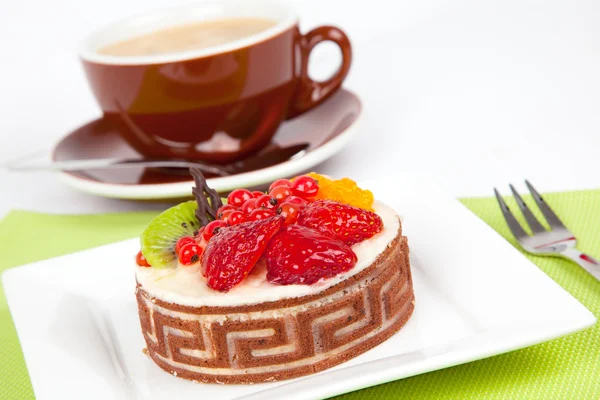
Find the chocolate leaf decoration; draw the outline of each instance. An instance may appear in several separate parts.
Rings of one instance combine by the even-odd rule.
[[[212,220],[217,219],[217,211],[223,204],[219,194],[213,189],[208,186],[205,178],[200,169],[191,166],[190,172],[195,182],[195,186],[192,191],[198,205],[198,207],[195,213],[196,217],[200,223],[201,226],[205,226]]]

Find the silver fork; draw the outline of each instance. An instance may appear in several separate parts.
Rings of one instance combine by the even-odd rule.
[[[600,281],[600,262],[592,257],[576,249],[577,241],[575,235],[568,230],[532,185],[526,180],[525,182],[532,196],[550,227],[549,231],[544,228],[536,218],[511,183],[510,188],[519,207],[533,235],[527,234],[513,215],[496,188],[494,191],[508,226],[514,236],[523,249],[530,253],[543,256],[557,256],[569,259],[575,262]]]

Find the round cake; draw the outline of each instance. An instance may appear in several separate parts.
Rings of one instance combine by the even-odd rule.
[[[393,209],[368,197],[365,203],[362,189],[351,185],[354,196],[348,196],[347,185],[315,174],[309,177],[317,182],[319,194],[306,195],[300,190],[294,190],[295,180],[280,185],[289,185],[290,191],[272,207],[259,207],[254,210],[267,210],[262,217],[240,204],[233,210],[236,199],[229,198],[230,210],[213,205],[215,221],[223,221],[223,214],[235,216],[225,225],[210,221],[210,203],[196,193],[199,205],[194,211],[209,215],[206,221],[188,219],[177,222],[192,231],[193,240],[169,237],[164,220],[153,221],[142,237],[142,251],[138,256],[136,294],[142,331],[147,347],[147,353],[159,367],[178,377],[206,383],[245,384],[282,380],[318,372],[348,360],[372,348],[396,333],[409,319],[415,306],[407,240],[402,234],[401,220]],[[164,250],[162,259],[157,258],[157,250],[149,245],[155,236],[173,244],[172,251],[178,258],[156,268],[169,255]],[[308,200],[297,209],[283,205],[297,193]],[[238,209],[247,213],[237,222],[236,214],[226,213]],[[262,195],[278,198],[270,192],[251,195],[258,201]],[[206,183],[198,177],[197,187]],[[156,235],[156,229],[163,229],[163,235]],[[207,197],[215,203],[215,195]]]

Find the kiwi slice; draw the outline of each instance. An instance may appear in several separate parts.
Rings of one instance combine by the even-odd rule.
[[[170,268],[177,266],[177,256],[174,251],[177,240],[184,236],[195,236],[200,226],[200,224],[195,216],[195,212],[198,207],[196,201],[188,201],[168,209],[153,219],[149,224],[140,237],[142,253],[150,265],[156,268]]]

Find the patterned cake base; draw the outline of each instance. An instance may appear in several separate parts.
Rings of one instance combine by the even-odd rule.
[[[159,367],[176,376],[195,381],[220,384],[239,383],[247,384],[288,379],[318,372],[348,360],[374,347],[396,333],[409,319],[415,307],[407,241],[399,231],[396,237],[371,266],[335,286],[314,295],[259,304],[230,307],[191,307],[165,302],[151,296],[139,284],[136,291],[141,324],[149,355]]]

